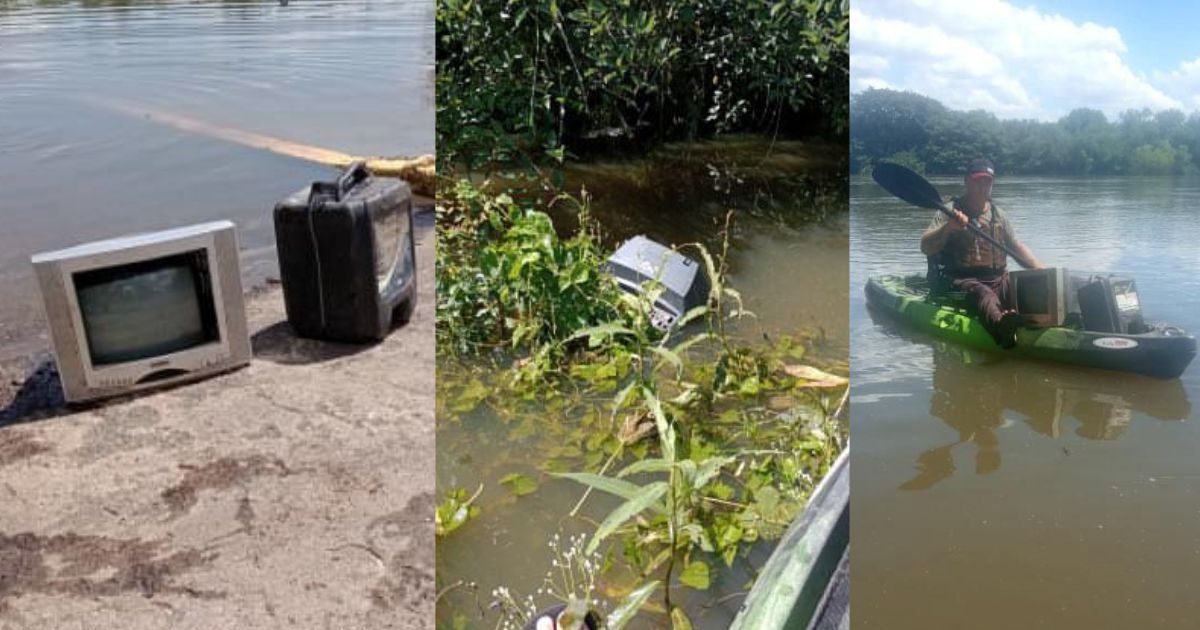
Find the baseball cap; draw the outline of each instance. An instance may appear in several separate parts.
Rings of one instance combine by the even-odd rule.
[[[973,179],[979,177],[985,177],[994,178],[995,174],[994,167],[991,161],[985,158],[977,158],[968,162],[967,169],[967,176]]]

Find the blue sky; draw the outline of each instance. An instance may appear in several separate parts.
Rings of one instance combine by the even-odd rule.
[[[985,109],[1005,118],[1055,119],[1077,107],[1094,107],[1112,116],[1127,108],[1200,110],[1200,3],[1149,1],[1120,2],[1113,0],[1091,1],[1043,0],[1036,2],[983,0],[855,0],[851,1],[851,88],[855,93],[872,86],[911,90],[937,98],[955,109]]]

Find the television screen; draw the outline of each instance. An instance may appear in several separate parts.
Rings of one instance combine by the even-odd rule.
[[[165,355],[219,340],[207,257],[204,249],[128,264],[74,273],[73,278],[88,346],[93,365],[105,365]]]
[[[1051,297],[1049,284],[1051,276],[1044,274],[1022,276],[1016,286],[1017,312],[1024,314],[1046,314],[1050,312],[1050,301]]]
[[[387,206],[374,215],[374,235],[376,255],[376,275],[378,290],[382,293],[386,291],[395,276],[404,277],[412,266],[412,253],[408,245],[410,227],[407,212],[403,212],[405,206]]]

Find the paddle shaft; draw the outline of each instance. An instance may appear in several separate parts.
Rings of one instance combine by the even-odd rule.
[[[906,167],[892,162],[881,162],[872,169],[872,178],[886,190],[900,199],[915,206],[943,211],[952,221],[958,221],[952,210],[952,206],[948,206],[943,200],[936,187],[921,175]],[[997,241],[990,235],[985,233],[969,220],[966,225],[973,233],[1012,257],[1024,267],[1032,268],[1028,261],[1004,244]]]
[[[986,233],[971,221],[968,221],[965,226],[977,236],[982,238],[989,243],[999,248],[1023,266],[1027,268],[1033,268],[1025,259],[1005,244],[996,240],[990,235]],[[938,207],[944,213],[953,221],[958,221],[957,216],[944,204]]]

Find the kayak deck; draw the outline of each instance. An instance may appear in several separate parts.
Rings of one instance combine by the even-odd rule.
[[[1104,333],[1069,327],[1019,328],[1016,335],[1016,349],[1006,350],[1000,347],[965,303],[962,293],[951,292],[937,298],[930,298],[930,285],[922,275],[888,275],[869,278],[865,289],[869,305],[900,320],[940,337],[981,350],[1012,354],[1105,369],[1137,373],[1158,378],[1176,378],[1186,369],[1196,354],[1196,339],[1177,328],[1162,326],[1140,334]]]

